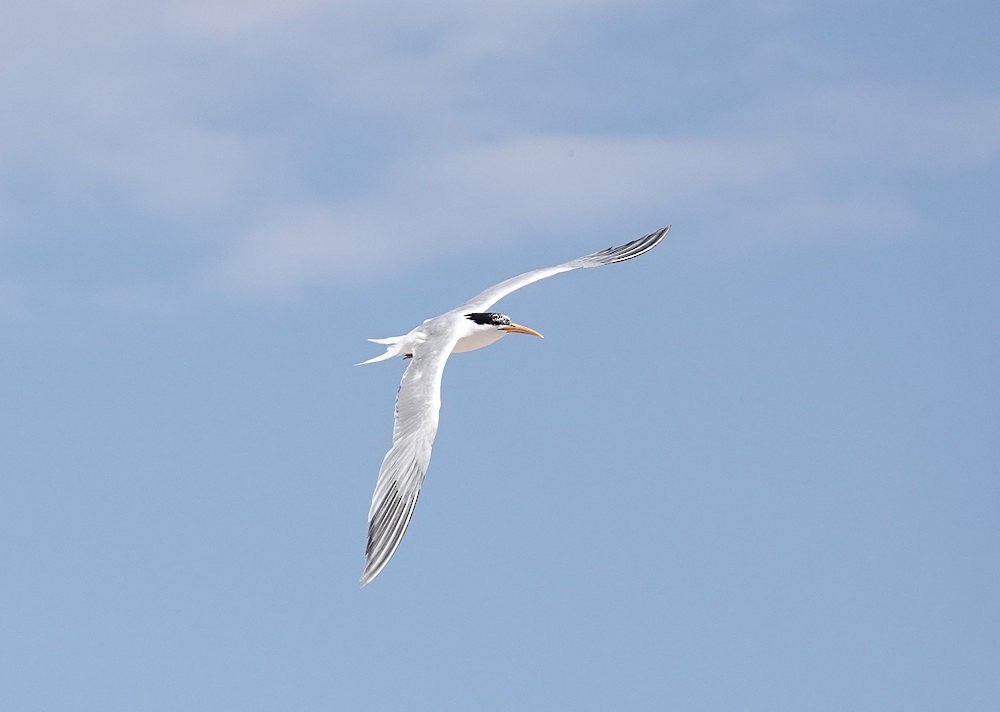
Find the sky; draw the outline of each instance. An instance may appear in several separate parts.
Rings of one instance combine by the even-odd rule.
[[[893,710],[990,709],[1000,695],[1000,485],[998,481],[1000,136],[1000,8],[991,2],[618,2],[574,0],[493,3],[216,0],[40,2],[0,6],[0,618],[0,698],[11,712],[153,710]],[[666,242],[633,262],[557,276],[509,296],[497,307],[547,339],[513,337],[448,362],[438,438],[419,506],[399,551],[376,581],[359,590],[369,503],[381,457],[390,444],[393,395],[405,364],[351,365],[381,352],[365,338],[398,335],[504,278],[635,238],[672,223]]]

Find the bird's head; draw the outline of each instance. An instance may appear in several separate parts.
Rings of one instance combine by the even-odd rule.
[[[514,323],[510,319],[506,314],[488,312],[486,313],[470,313],[465,315],[467,319],[473,322],[484,330],[496,330],[507,333],[519,333],[537,336],[537,337],[544,338],[540,333],[528,327]]]

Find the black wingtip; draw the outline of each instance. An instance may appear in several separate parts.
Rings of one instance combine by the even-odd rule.
[[[665,238],[672,226],[668,225],[642,237],[617,247],[611,247],[582,258],[585,266],[599,266],[628,260],[639,256],[651,250]]]

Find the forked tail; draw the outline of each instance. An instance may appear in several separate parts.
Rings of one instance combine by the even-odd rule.
[[[403,346],[402,342],[406,339],[406,335],[379,339],[367,339],[371,342],[379,344],[387,345],[386,352],[380,355],[354,365],[365,365],[385,360],[403,353]]]

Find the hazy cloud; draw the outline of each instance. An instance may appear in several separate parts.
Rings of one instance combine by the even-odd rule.
[[[7,68],[0,82],[11,109],[0,116],[0,148],[9,174],[0,197],[4,250],[30,244],[36,224],[21,195],[59,203],[61,192],[108,191],[135,213],[176,226],[170,239],[210,244],[173,272],[175,280],[214,283],[241,290],[285,290],[316,281],[369,271],[388,274],[405,259],[470,243],[509,240],[527,231],[567,233],[585,226],[688,221],[717,236],[700,242],[703,249],[796,244],[905,233],[921,223],[920,207],[894,184],[895,173],[953,170],[995,162],[1000,151],[1000,97],[870,84],[823,87],[795,93],[762,92],[700,131],[679,131],[666,124],[630,134],[498,123],[480,132],[481,109],[464,102],[486,80],[474,71],[484,59],[543,57],[595,31],[613,2],[564,0],[478,5],[296,1],[284,3],[215,1],[154,5],[119,2],[14,4],[0,10],[4,36],[0,56]],[[368,152],[353,152],[342,126],[364,126],[374,118]],[[149,240],[163,240],[167,230],[148,230]]]

